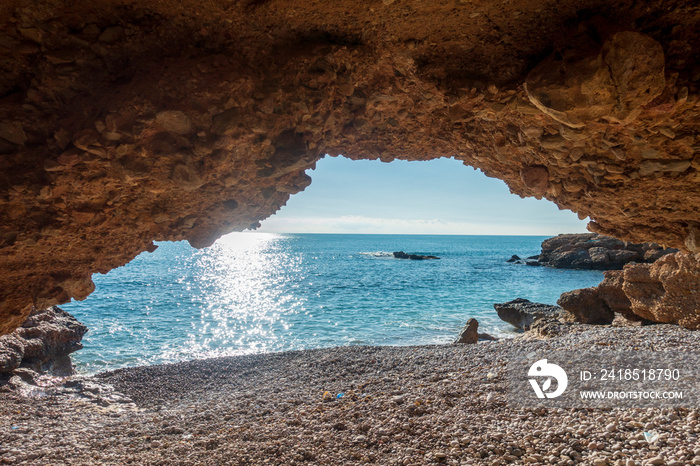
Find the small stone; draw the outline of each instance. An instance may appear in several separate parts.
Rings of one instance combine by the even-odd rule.
[[[22,124],[19,122],[0,122],[0,138],[4,139],[10,142],[15,144],[22,145],[26,143],[27,137],[24,131]]]
[[[666,463],[665,462],[664,458],[660,456],[657,456],[650,459],[645,463],[648,465],[663,465]]]
[[[192,129],[191,119],[182,111],[164,111],[158,113],[156,116],[156,121],[165,129],[170,132],[183,135],[190,133]]]
[[[544,195],[549,185],[549,173],[546,167],[539,165],[534,165],[530,166],[524,166],[520,171],[520,176],[522,181],[536,196],[540,196]]]
[[[461,331],[459,336],[455,343],[460,344],[476,344],[479,338],[478,335],[478,322],[475,318],[470,318],[465,326]]]
[[[118,41],[122,37],[124,33],[124,29],[120,26],[113,26],[109,27],[102,32],[98,38],[99,42],[110,44]]]
[[[43,32],[36,28],[19,28],[18,31],[23,37],[39,44],[43,43]]]

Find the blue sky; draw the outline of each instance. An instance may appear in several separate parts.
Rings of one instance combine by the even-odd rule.
[[[486,177],[483,173],[452,159],[441,159],[419,162],[395,161],[387,164],[377,161],[354,161],[341,157],[326,157],[318,162],[316,169],[307,171],[314,181],[306,190],[293,196],[277,214],[262,222],[261,232],[298,233],[434,234],[519,235],[555,235],[561,233],[585,232],[586,221],[581,221],[571,211],[560,211],[556,205],[546,200],[524,199],[510,193],[508,187],[500,180]]]

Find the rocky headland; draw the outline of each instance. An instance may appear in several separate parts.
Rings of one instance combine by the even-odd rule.
[[[543,241],[541,255],[529,257],[526,263],[530,265],[543,265],[556,268],[605,270],[603,281],[596,287],[575,290],[562,294],[557,303],[561,307],[556,309],[544,304],[532,303],[525,299],[519,298],[511,302],[493,304],[501,319],[520,329],[532,324],[533,320],[546,317],[588,324],[611,324],[617,317],[621,323],[632,324],[655,323],[671,323],[694,329],[700,329],[700,254],[681,252],[675,249],[665,248],[653,243],[635,244],[597,234],[563,234]],[[522,263],[521,258],[514,254],[507,262]]]
[[[594,233],[584,233],[580,234],[563,234],[544,240],[540,254],[523,259],[514,254],[507,262],[522,263],[529,265],[542,265],[555,268],[568,269],[619,270],[629,263],[651,263],[668,254],[677,253],[677,249],[663,247],[654,243],[647,243],[637,244]]]

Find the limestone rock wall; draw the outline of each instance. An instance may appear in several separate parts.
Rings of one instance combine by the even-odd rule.
[[[587,0],[564,2],[552,0],[415,2],[404,0],[311,2],[298,0],[194,1],[12,0],[0,6],[0,335],[23,323],[33,303],[38,309],[88,295],[94,288],[90,276],[124,264],[140,252],[153,249],[152,240],[189,240],[194,247],[204,247],[226,232],[254,227],[311,182],[306,172],[324,154],[382,160],[454,157],[506,182],[514,194],[548,199],[591,220],[590,229],[623,239],[697,250],[700,234],[699,79],[700,34],[696,28],[700,13],[695,1],[608,2]]]

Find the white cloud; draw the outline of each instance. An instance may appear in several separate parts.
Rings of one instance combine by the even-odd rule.
[[[534,224],[512,225],[487,224],[447,221],[443,219],[408,219],[372,217],[350,215],[332,218],[285,218],[278,216],[274,216],[262,222],[262,226],[258,231],[265,232],[288,233],[351,233],[374,234],[432,234],[473,235],[556,235],[571,228],[564,225],[549,225]]]

